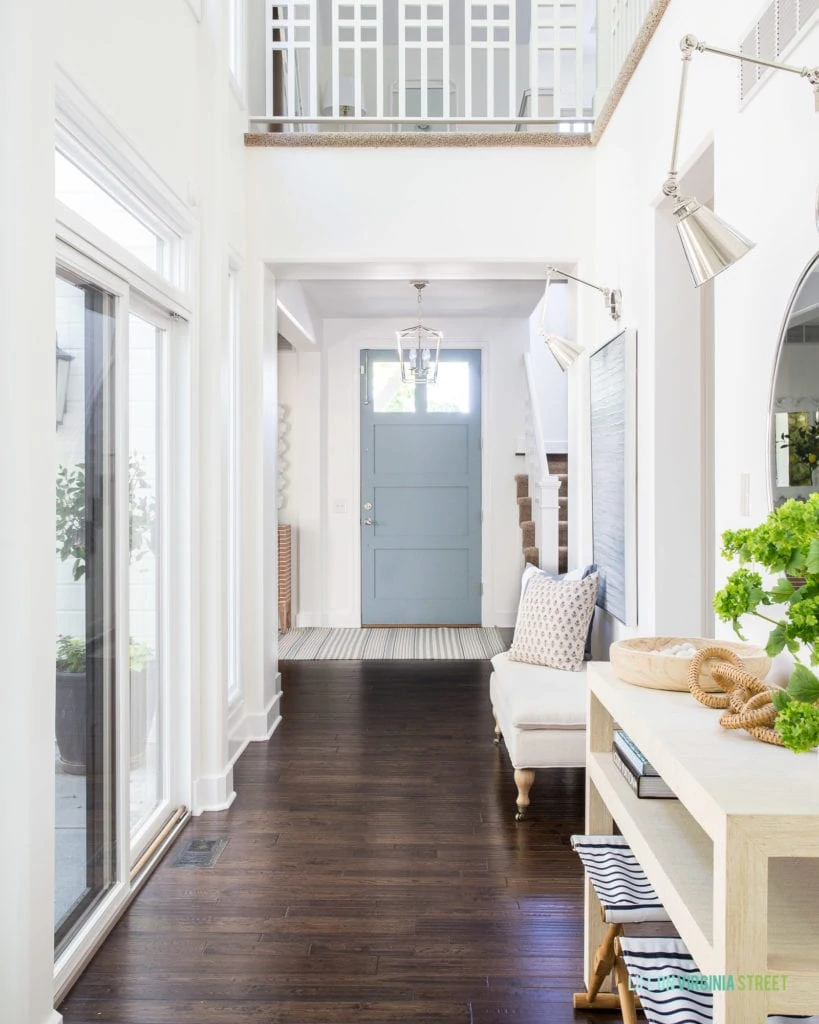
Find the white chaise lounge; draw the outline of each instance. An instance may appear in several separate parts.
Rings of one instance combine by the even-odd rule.
[[[584,766],[587,692],[585,665],[581,671],[566,671],[509,660],[508,651],[492,657],[493,672],[490,679],[490,696],[495,722],[495,742],[504,741],[514,770],[514,777],[517,788],[516,820],[522,820],[530,803],[529,794],[537,769]]]

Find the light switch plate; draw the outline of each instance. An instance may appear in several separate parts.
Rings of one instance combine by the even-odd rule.
[[[348,514],[348,502],[344,500],[335,500],[333,504],[333,509],[334,513],[339,514]]]

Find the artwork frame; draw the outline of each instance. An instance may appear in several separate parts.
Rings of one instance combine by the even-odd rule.
[[[632,329],[624,329],[598,346],[589,355],[589,429],[591,460],[591,487],[593,559],[599,568],[600,576],[597,605],[629,628],[637,625],[637,332]]]

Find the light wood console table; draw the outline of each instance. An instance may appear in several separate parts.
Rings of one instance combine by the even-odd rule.
[[[735,991],[714,991],[714,1024],[763,1024],[768,1013],[819,1013],[819,758],[816,753],[799,754],[758,742],[743,732],[724,730],[719,724],[720,713],[700,705],[686,693],[657,691],[630,685],[617,678],[608,663],[592,663],[588,670],[589,704],[587,751],[586,829],[589,834],[610,833],[614,820],[638,859],[703,974],[733,976]],[[678,800],[638,799],[611,760],[612,734],[617,724],[625,730],[677,795]],[[604,928],[594,890],[587,883],[585,905],[586,977]]]

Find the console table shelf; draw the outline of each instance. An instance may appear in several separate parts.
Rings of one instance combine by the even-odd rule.
[[[587,734],[587,833],[610,832],[613,820],[626,838],[704,975],[788,975],[784,990],[747,989],[714,993],[715,1024],[762,1024],[768,1013],[819,1013],[819,760],[815,754],[801,755],[760,743],[742,732],[728,732],[719,725],[719,713],[698,704],[687,694],[637,688],[618,679],[608,663],[589,665],[589,714]],[[639,799],[614,765],[611,755],[613,731],[618,726],[626,731],[676,794],[677,800]],[[593,889],[586,885],[586,970],[603,933]]]

